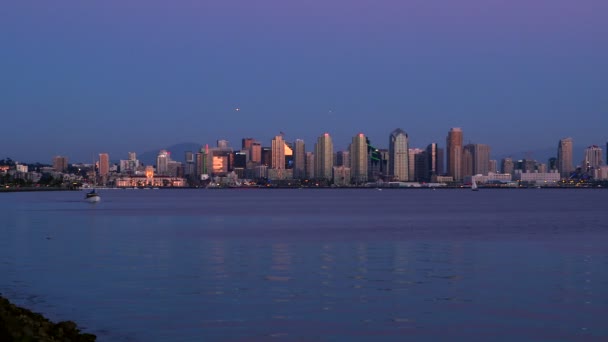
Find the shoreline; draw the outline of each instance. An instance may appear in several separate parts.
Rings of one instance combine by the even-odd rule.
[[[61,341],[84,342],[91,342],[96,341],[96,335],[81,332],[73,321],[65,321],[54,323],[49,320],[40,314],[27,309],[16,306],[0,294],[0,341],[36,341],[47,342]]]

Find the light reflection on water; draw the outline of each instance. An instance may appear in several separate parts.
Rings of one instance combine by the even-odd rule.
[[[0,201],[4,223],[0,229],[0,291],[12,300],[42,312],[57,320],[73,319],[104,341],[165,341],[298,339],[307,340],[481,340],[603,340],[608,338],[608,220],[608,215],[600,204],[607,194],[600,191],[483,191],[476,194],[460,191],[280,191],[106,191],[100,204],[92,205],[73,200],[79,193],[2,194]]]

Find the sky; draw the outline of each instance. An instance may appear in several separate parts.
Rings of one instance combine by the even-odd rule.
[[[266,145],[281,131],[287,140],[304,139],[310,152],[317,137],[328,131],[333,138],[335,149],[346,149],[353,135],[363,132],[379,147],[388,147],[389,133],[398,127],[408,132],[411,147],[423,147],[434,141],[443,146],[450,127],[462,127],[465,142],[490,144],[493,156],[556,147],[560,138],[573,137],[576,150],[591,144],[605,145],[608,139],[608,0],[316,0],[300,1],[278,0],[195,0],[45,1],[20,0],[3,3],[0,17],[0,156],[27,162],[50,162],[53,155],[66,155],[72,161],[91,161],[99,152],[108,152],[113,159],[126,159],[128,151],[145,152],[184,142],[212,144],[220,138],[239,148],[242,137],[254,137]]]

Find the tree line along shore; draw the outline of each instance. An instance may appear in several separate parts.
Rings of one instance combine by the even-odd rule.
[[[96,341],[96,335],[85,333],[81,333],[74,322],[70,321],[63,321],[55,324],[40,314],[31,311],[27,309],[21,308],[11,303],[5,298],[0,295],[0,341],[7,342],[32,342],[36,341],[45,342],[56,342],[60,341],[81,342],[91,342]]]

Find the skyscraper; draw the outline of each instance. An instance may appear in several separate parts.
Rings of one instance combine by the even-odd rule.
[[[329,134],[325,133],[317,139],[317,143],[315,145],[315,177],[318,179],[332,180],[333,156],[333,146],[331,138]]]
[[[359,184],[367,182],[368,178],[368,157],[366,137],[362,132],[353,137],[350,146],[350,164],[352,183]]]
[[[262,157],[261,159],[262,153],[262,147],[260,143],[256,141],[255,141],[251,143],[249,156],[250,154],[250,161],[256,163],[261,163]]]
[[[432,143],[427,146],[426,151],[426,158],[428,174],[426,177],[425,181],[431,181],[433,177],[441,174],[440,168],[442,164],[441,159],[443,154],[441,153],[437,143]]]
[[[462,163],[463,141],[463,131],[459,128],[451,128],[449,132],[446,140],[447,156],[447,172],[448,176],[452,176],[456,182],[457,181],[462,180]]]
[[[302,179],[306,177],[306,158],[305,145],[304,140],[300,139],[296,139],[294,143],[294,158],[293,177],[296,179]]]
[[[285,169],[285,143],[282,135],[278,135],[272,139],[271,144],[271,163],[270,168],[275,169]]]
[[[67,171],[68,165],[68,158],[64,156],[55,156],[53,159],[53,169],[57,172],[63,172]]]
[[[558,148],[558,155],[557,159],[558,171],[562,177],[569,177],[571,173],[574,169],[573,164],[573,142],[572,138],[564,138],[559,141]]]
[[[254,138],[243,138],[242,141],[242,149],[250,149],[252,144],[256,141],[255,140]]]
[[[170,159],[171,161],[169,154],[166,150],[160,150],[160,151],[157,157],[156,168],[156,173],[159,175],[168,175],[168,166]]]
[[[402,130],[398,128],[391,133],[389,139],[389,159],[388,174],[396,181],[409,181],[408,156],[408,134]]]
[[[314,179],[315,177],[315,156],[313,152],[307,152],[305,153],[306,165],[306,178],[310,179]]]
[[[514,173],[514,163],[512,159],[513,158],[508,157],[507,158],[503,158],[501,164],[501,172],[505,174],[509,174],[513,175]]]
[[[421,156],[424,152],[424,150],[417,148],[408,148],[408,174],[412,176],[409,177],[409,181],[421,181],[420,179],[416,179],[417,174],[419,177],[424,171],[419,169],[422,167],[422,156]],[[418,171],[417,169],[418,166]]]
[[[585,157],[583,161],[583,166],[588,170],[593,169],[597,169],[603,165],[603,153],[602,148],[596,145],[592,145],[585,149]]]
[[[99,156],[99,176],[102,177],[107,177],[109,173],[109,154],[107,153],[100,153]]]
[[[336,157],[335,166],[344,166],[350,168],[350,152],[348,151],[339,151],[336,153]]]
[[[479,174],[483,175],[487,175],[489,171],[490,159],[490,146],[483,144],[469,144],[464,147],[463,152],[462,164],[463,166],[463,176],[470,176]]]

